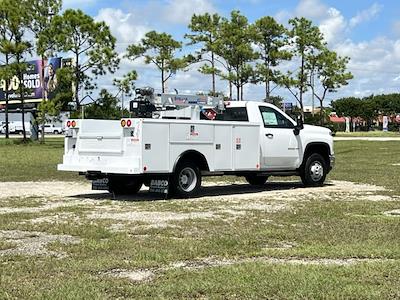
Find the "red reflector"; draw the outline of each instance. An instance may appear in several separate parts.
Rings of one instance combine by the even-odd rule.
[[[67,121],[67,127],[71,127],[71,122],[69,121]]]
[[[71,123],[72,127],[75,127],[76,125],[76,121],[72,121]]]
[[[129,128],[132,124],[131,120],[127,120],[127,125]]]
[[[125,127],[126,123],[126,121],[125,120],[121,120],[121,126],[124,127]]]
[[[146,171],[147,169],[146,165],[145,167],[144,165],[143,170]]]

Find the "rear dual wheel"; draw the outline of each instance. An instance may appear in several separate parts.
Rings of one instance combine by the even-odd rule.
[[[191,161],[181,161],[178,165],[172,177],[170,188],[173,195],[183,198],[187,198],[195,196],[199,193],[201,186],[201,173],[199,167]]]
[[[132,177],[115,176],[107,178],[109,179],[109,192],[113,193],[117,195],[133,195],[139,192],[141,188],[143,183],[143,179],[139,177]]]

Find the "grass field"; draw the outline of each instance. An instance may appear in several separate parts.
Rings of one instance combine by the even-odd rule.
[[[0,139],[0,181],[25,181],[62,180],[77,180],[78,176],[74,173],[58,172],[56,168],[57,164],[62,161],[62,157],[64,144],[64,139],[54,138],[52,139],[47,139],[46,144],[42,145],[38,143],[18,144],[19,140],[15,139],[8,140]]]
[[[392,132],[374,131],[370,131],[368,132],[336,132],[336,136],[339,137],[400,137],[400,133],[398,132]]]
[[[88,194],[75,197],[66,197],[63,192],[30,197],[11,196],[3,197],[0,190],[0,299],[40,299],[143,298],[253,299],[257,298],[282,299],[400,299],[400,218],[397,213],[400,207],[400,142],[337,141],[335,145],[337,165],[328,180],[341,180],[320,189],[303,189],[297,182],[283,182],[277,177],[261,191],[240,184],[205,188],[204,197],[186,200],[150,201],[144,194],[137,198],[111,200],[107,194]],[[51,141],[46,145],[7,145],[0,140],[0,167],[0,181],[53,180],[76,180],[77,175],[55,172],[55,165],[61,160],[62,148],[60,141]],[[359,185],[347,182],[364,183]]]

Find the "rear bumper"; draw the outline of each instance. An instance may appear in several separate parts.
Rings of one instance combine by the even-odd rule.
[[[62,171],[83,172],[98,172],[108,174],[106,173],[114,174],[112,173],[119,174],[140,174],[140,170],[138,168],[134,168],[118,166],[98,166],[94,167],[93,165],[82,165],[60,164],[57,166],[57,170]]]

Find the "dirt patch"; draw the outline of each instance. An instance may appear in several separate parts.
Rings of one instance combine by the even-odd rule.
[[[332,181],[323,187],[311,188],[305,188],[298,185],[299,182],[269,183],[262,189],[249,189],[249,185],[239,181],[232,183],[222,182],[205,182],[204,187],[220,187],[225,190],[225,185],[227,190],[232,189],[233,193],[225,196],[215,195],[209,196],[205,196],[199,199],[207,198],[235,201],[247,199],[268,198],[272,198],[277,199],[281,198],[286,200],[292,198],[310,195],[313,197],[321,197],[321,195],[339,193],[362,193],[384,191],[384,187],[366,184],[360,184],[344,181]],[[0,199],[15,197],[23,198],[28,197],[54,197],[61,198],[81,195],[80,198],[85,199],[85,195],[104,194],[104,191],[92,191],[90,183],[74,182],[50,181],[48,182],[0,182]],[[197,199],[189,199],[185,201],[196,201]],[[243,189],[248,190],[243,194]],[[282,187],[278,187],[281,183]]]
[[[228,196],[206,196],[199,199],[213,199],[213,201],[224,201],[235,202],[247,200],[257,200],[262,199],[263,201],[271,199],[272,200],[277,201],[281,200],[286,202],[293,201],[305,201],[316,200],[339,201],[356,199],[360,196],[369,193],[375,193],[387,190],[383,187],[367,184],[360,184],[344,181],[331,181],[321,187],[306,188],[301,186],[298,182],[283,182],[277,183],[273,182],[269,183],[261,190],[254,189],[254,192],[242,192],[249,189],[248,185],[241,182],[236,182],[229,187],[229,184],[225,183],[226,188],[234,189],[238,193],[233,193]],[[212,187],[213,183],[207,183],[207,187]],[[214,185],[217,186],[224,185],[219,182]],[[198,199],[191,199],[192,202]]]
[[[362,200],[372,201],[373,202],[386,201],[390,201],[394,200],[394,198],[390,196],[384,195],[367,195],[362,197]]]
[[[109,219],[121,221],[138,222],[144,222],[154,227],[164,227],[168,226],[170,222],[176,221],[180,221],[192,219],[205,219],[212,218],[216,215],[211,212],[194,212],[186,213],[164,212],[153,212],[143,211],[137,212],[133,211],[127,212],[123,212],[115,211],[117,212],[107,211],[103,212],[99,210],[88,215],[88,219]]]
[[[41,197],[62,196],[60,197],[70,196],[87,193],[99,193],[99,191],[91,191],[91,186],[89,183],[75,182],[54,181],[40,182],[35,182],[0,182],[0,189],[1,191],[0,198],[18,197],[22,198],[29,197]]]
[[[114,269],[104,273],[105,276],[108,276],[116,278],[128,279],[130,281],[134,282],[138,282],[149,281],[153,279],[155,275],[153,272],[149,270],[145,270],[131,271],[123,269]]]
[[[16,246],[13,248],[0,251],[0,256],[9,255],[19,255],[40,256],[40,255],[47,256],[54,256],[60,258],[67,256],[67,253],[61,252],[53,251],[46,249],[47,245],[54,242],[59,242],[63,244],[75,244],[80,242],[80,239],[78,238],[66,235],[54,235],[41,232],[31,231],[26,231],[13,230],[9,231],[0,231],[0,239],[3,239],[7,242],[14,244]]]
[[[394,209],[396,210],[392,210],[384,212],[384,215],[389,216],[391,216],[400,217],[400,209]]]
[[[52,224],[72,224],[70,223],[77,224],[82,224],[80,217],[79,217],[73,213],[66,212],[62,212],[54,215],[44,216],[36,218],[30,219],[29,220],[20,222],[22,224],[41,224],[45,223]]]
[[[342,259],[314,258],[277,258],[265,256],[260,257],[245,258],[231,259],[222,259],[214,257],[210,257],[189,261],[180,261],[172,263],[168,266],[150,269],[130,270],[121,270],[117,269],[108,271],[102,274],[119,278],[125,278],[138,283],[152,280],[163,275],[166,271],[179,269],[193,271],[207,268],[228,266],[246,263],[254,263],[254,262],[270,264],[306,265],[331,266],[351,266],[356,264],[394,261],[393,259],[374,259],[362,258],[358,259],[354,258]]]
[[[51,201],[51,199],[47,199],[45,203],[43,205],[34,207],[4,207],[0,208],[0,215],[2,214],[19,213],[38,213],[55,209],[66,207],[78,206],[79,205],[88,204],[87,202],[77,201],[79,200],[65,201]]]

